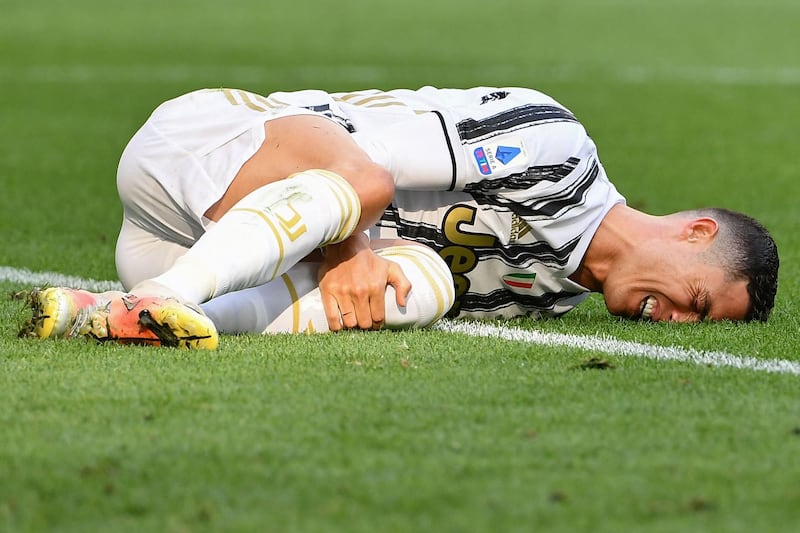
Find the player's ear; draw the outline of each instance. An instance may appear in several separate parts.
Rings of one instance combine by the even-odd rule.
[[[705,242],[712,240],[716,235],[719,229],[719,225],[717,221],[710,217],[700,217],[686,222],[681,235],[690,243]]]

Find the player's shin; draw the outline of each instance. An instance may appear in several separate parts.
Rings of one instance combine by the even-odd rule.
[[[317,284],[317,271],[320,264],[300,262],[277,279],[263,285],[225,294],[212,299],[201,305],[202,309],[214,323],[220,332],[229,334],[252,333],[264,333],[267,328],[280,317],[285,310],[291,310],[281,322],[280,332],[295,333],[301,331],[298,318],[294,320],[294,315],[299,311],[301,299],[314,290],[318,293]],[[320,303],[319,313],[323,320],[325,316]],[[305,313],[313,313],[317,310],[308,309],[307,303]]]
[[[348,182],[333,172],[322,170],[309,170],[261,187],[250,193],[236,204],[213,226],[166,272],[150,281],[170,288],[187,301],[200,303],[226,293],[264,284],[280,276],[301,259],[318,247],[343,240],[353,232],[360,218],[360,205],[358,196]]]
[[[224,295],[203,304],[202,308],[222,333],[313,333],[329,331],[327,319],[316,280],[317,263],[299,263],[279,278],[265,285]],[[454,290],[452,276],[445,263],[433,250],[417,245],[386,247],[375,252],[399,264],[413,286],[404,308],[397,305],[394,288],[388,286],[385,295],[385,328],[390,329],[401,329],[427,327],[444,316],[454,302]]]

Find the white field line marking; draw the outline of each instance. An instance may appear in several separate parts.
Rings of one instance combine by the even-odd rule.
[[[12,82],[41,83],[89,83],[100,82],[129,84],[198,81],[201,85],[261,83],[289,78],[316,84],[322,79],[331,84],[364,85],[379,83],[390,74],[396,77],[403,73],[403,67],[376,65],[307,65],[291,67],[275,67],[251,65],[207,65],[203,66],[173,65],[42,65],[0,66],[0,80]],[[522,69],[526,75],[543,81],[560,82],[580,81],[588,78],[609,80],[629,84],[676,81],[685,83],[727,85],[774,85],[793,86],[800,85],[800,66],[769,66],[757,67],[735,66],[671,65],[664,66],[636,65],[608,67],[591,65],[567,64],[555,66],[524,66],[509,64],[494,64],[480,67],[484,79],[495,79],[501,84],[503,79],[517,79]],[[408,69],[408,75],[436,79],[441,76],[441,66],[415,66]],[[473,74],[473,68],[453,67],[447,70],[449,76],[467,76]]]
[[[112,290],[123,290],[120,282],[116,281],[101,281],[66,275],[54,272],[34,272],[27,269],[23,269],[5,266],[0,266],[0,281],[7,281],[27,285],[32,285],[41,287],[48,286],[59,286],[80,288],[96,292]]]
[[[717,351],[701,351],[690,348],[654,345],[615,339],[611,337],[575,335],[556,333],[548,333],[476,322],[459,322],[444,320],[433,327],[439,330],[479,337],[497,338],[511,341],[550,346],[560,346],[623,356],[641,357],[664,361],[690,362],[695,364],[722,367],[730,367],[764,372],[800,375],[800,363],[788,360],[772,359],[760,359]]]
[[[630,357],[641,357],[663,361],[689,362],[699,365],[706,365],[785,374],[800,375],[800,363],[788,360],[772,359],[761,359],[735,355],[719,351],[701,351],[689,348],[653,345],[616,339],[608,337],[548,333],[477,322],[460,322],[449,320],[443,320],[433,327],[441,331],[478,337],[496,338],[510,341],[550,346],[558,346]],[[37,285],[68,286],[96,291],[122,290],[121,284],[116,281],[104,281],[89,279],[52,272],[34,272],[29,270],[5,266],[0,266],[0,280],[27,285]]]

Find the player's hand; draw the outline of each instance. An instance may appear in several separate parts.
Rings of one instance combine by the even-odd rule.
[[[364,234],[356,233],[341,243],[328,246],[318,274],[320,292],[330,331],[357,328],[366,330],[382,328],[385,318],[385,297],[387,285],[395,288],[397,305],[404,307],[412,285],[398,264],[376,255],[370,247],[368,238]]]

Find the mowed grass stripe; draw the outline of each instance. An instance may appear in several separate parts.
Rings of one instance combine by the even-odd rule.
[[[391,76],[418,77],[435,80],[441,68],[415,65],[404,72],[402,67],[381,65],[308,65],[288,67],[248,65],[104,65],[75,64],[71,65],[31,65],[20,67],[0,66],[0,80],[19,82],[64,84],[77,83],[127,83],[184,82],[198,79],[215,80],[219,78],[235,79],[239,83],[260,83],[271,79],[316,80],[321,78],[358,84],[379,83]],[[789,66],[769,67],[673,65],[669,66],[633,65],[605,67],[576,64],[562,64],[554,67],[526,67],[528,74],[543,82],[573,82],[583,80],[588,77],[605,79],[620,83],[635,84],[658,82],[677,82],[693,84],[792,86],[800,85],[800,67]],[[513,64],[493,64],[482,66],[482,72],[486,79],[513,79],[519,72],[521,66]],[[458,77],[470,75],[472,68],[448,67],[449,75]]]
[[[746,370],[783,374],[800,375],[800,363],[779,359],[759,359],[751,357],[731,354],[723,351],[705,351],[673,346],[664,346],[620,340],[609,337],[577,335],[550,333],[478,322],[461,322],[444,320],[433,327],[441,331],[477,337],[489,337],[523,343],[550,346],[557,346],[629,357],[639,357],[662,361],[686,362],[701,365],[720,367],[729,367]],[[66,286],[77,287],[95,291],[122,290],[120,282],[89,279],[52,272],[38,272],[6,266],[0,266],[0,280],[27,285],[50,286]]]

